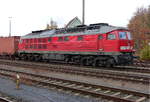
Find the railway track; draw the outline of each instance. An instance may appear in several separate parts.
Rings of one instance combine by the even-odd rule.
[[[52,67],[58,66],[62,66],[63,64],[63,67],[79,68],[85,68],[83,69],[88,68],[93,70],[94,69],[102,69],[109,70],[124,71],[137,72],[142,73],[146,73],[150,74],[150,67],[145,67],[131,66],[117,66],[112,68],[100,67],[94,67],[96,68],[89,66],[84,66],[76,65],[72,63],[67,64],[69,63],[63,63],[58,61],[54,62],[51,62],[51,64],[43,62],[32,62],[26,61],[12,60],[8,60],[0,59],[0,63],[4,64],[8,64],[13,63],[13,64],[17,63],[16,64],[18,63],[26,65],[26,64],[31,65],[36,65],[44,67],[47,66],[45,67],[49,67],[54,66]]]
[[[114,68],[118,68],[115,70],[125,71],[134,72],[141,73],[145,73],[150,74],[150,66],[149,68],[145,67],[147,68],[144,67],[140,67],[136,66],[137,67],[133,66],[118,66]]]
[[[150,69],[150,61],[144,61],[137,59],[134,61],[134,66],[149,67]]]
[[[59,72],[73,74],[87,76],[99,78],[106,78],[118,80],[130,81],[131,82],[141,83],[149,85],[150,83],[150,76],[148,75],[137,74],[133,73],[125,72],[115,71],[109,70],[95,69],[77,68],[78,67],[74,68],[69,68],[69,66],[59,66],[55,65],[47,66],[35,63],[30,63],[18,62],[14,61],[16,62],[4,62],[5,64],[10,65],[16,66],[33,69],[38,68],[36,69],[52,72],[52,71],[57,72]],[[2,69],[0,70],[6,70],[4,69],[0,68]]]
[[[0,102],[14,102],[3,97],[0,97]]]
[[[108,87],[100,85],[96,85],[82,82],[70,80],[63,79],[50,77],[45,76],[37,74],[30,73],[17,71],[11,70],[7,70],[5,69],[0,71],[0,75],[10,77],[8,78],[12,78],[13,80],[17,73],[18,74],[21,76],[21,80],[22,82],[34,85],[40,85],[50,87],[54,87],[59,89],[63,89],[65,91],[71,91],[77,94],[88,95],[93,96],[97,98],[111,100],[115,102],[149,102],[150,98],[150,93],[144,93],[136,91],[133,91],[125,89],[116,88],[112,87]]]
[[[26,102],[20,99],[15,98],[17,97],[11,96],[5,93],[0,91],[0,102]],[[2,84],[2,83],[1,82],[1,84]]]

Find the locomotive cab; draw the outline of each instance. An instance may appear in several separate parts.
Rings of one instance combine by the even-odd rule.
[[[123,53],[126,52],[128,53],[133,52],[133,44],[134,46],[133,41],[131,35],[132,34],[128,31],[124,30],[116,30],[118,31],[113,31],[108,33],[105,35],[103,35],[104,38],[100,40],[99,39],[99,43],[100,43],[104,42],[103,43],[103,46],[101,46],[102,44],[98,44],[100,45],[99,46],[99,48],[103,48],[103,51],[110,52],[119,52]]]
[[[133,52],[133,41],[131,35],[132,34],[128,31],[118,31],[119,45],[119,51],[122,52]]]
[[[119,52],[121,52],[121,55],[118,56],[119,63],[124,65],[125,64],[133,64],[133,55],[134,49],[133,48],[134,44],[132,39],[131,34],[129,31],[127,31],[121,30],[123,31],[118,31],[119,44],[118,42],[119,46]]]
[[[104,55],[110,56],[108,58],[108,60],[111,59],[115,60],[110,62],[114,62],[111,64],[120,65],[127,65],[132,64],[133,60],[133,54],[134,50],[133,49],[133,44],[134,46],[131,34],[128,30],[124,29],[116,29],[118,30],[114,30],[105,34],[102,34],[98,35],[98,48],[99,52],[103,52],[107,54]]]

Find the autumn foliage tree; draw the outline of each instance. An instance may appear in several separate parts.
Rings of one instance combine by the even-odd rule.
[[[131,19],[128,25],[128,27],[131,31],[132,32],[135,43],[135,47],[137,51],[137,53],[139,53],[141,59],[150,60],[150,44],[149,46],[150,42],[150,6],[147,8],[141,8],[137,9],[136,13],[135,14]]]
[[[137,10],[135,14],[131,19],[129,22],[128,27],[131,31],[135,42],[135,47],[138,52],[144,47],[144,45],[149,43],[150,41],[150,6],[147,8],[142,8],[144,7],[137,9]]]
[[[150,46],[149,45],[145,45],[141,51],[140,52],[140,58],[144,60],[150,60]]]

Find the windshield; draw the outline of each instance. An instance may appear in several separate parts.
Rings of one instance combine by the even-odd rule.
[[[127,39],[127,35],[125,34],[128,32],[119,32],[119,38],[122,39]]]
[[[127,32],[127,36],[129,40],[132,40],[131,33],[129,32]]]

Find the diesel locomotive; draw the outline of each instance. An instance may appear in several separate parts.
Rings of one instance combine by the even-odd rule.
[[[20,40],[18,46],[18,57],[25,60],[33,60],[37,61],[41,60],[45,60],[49,61],[56,60],[68,62],[71,62],[83,65],[99,66],[103,66],[110,67],[120,65],[127,65],[132,64],[133,60],[133,55],[134,51],[133,46],[134,45],[130,32],[127,28],[121,27],[112,26],[106,23],[98,23],[96,24],[84,25],[80,25],[73,28],[63,28],[47,30],[32,31],[32,32],[24,36],[20,37]]]

